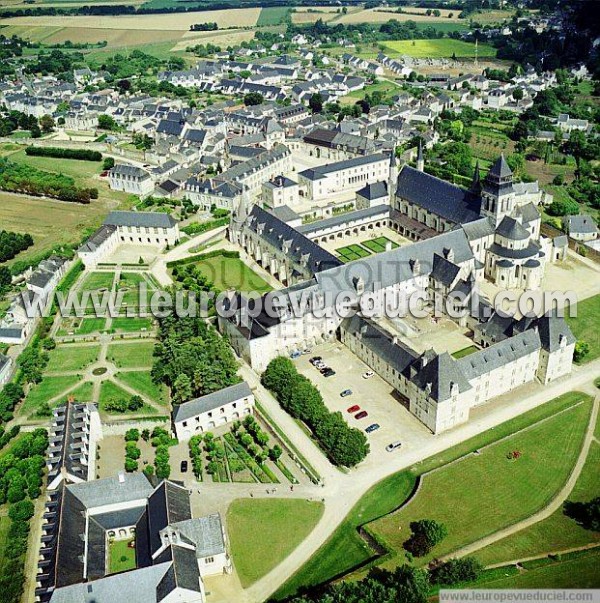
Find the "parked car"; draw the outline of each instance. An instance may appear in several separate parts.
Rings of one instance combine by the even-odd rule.
[[[312,357],[309,361],[312,365],[316,365],[316,363],[320,362],[322,359],[322,357],[318,356],[314,356],[316,357]]]
[[[296,350],[290,354],[290,358],[293,359],[295,359],[301,356],[301,352]]]
[[[352,395],[352,390],[348,389],[344,389],[340,394],[341,397],[346,397]]]
[[[180,466],[180,471],[183,473],[187,472],[188,468],[188,461],[186,460],[182,460]]]
[[[366,433],[371,433],[379,429],[380,427],[380,425],[376,423],[369,425],[365,430]]]
[[[311,353],[312,351],[313,350],[309,348],[305,348],[302,352],[303,355],[307,355]]]
[[[336,373],[333,369],[329,368],[327,368],[322,374],[326,377],[330,377],[335,375]]]
[[[371,370],[368,371],[362,374],[362,378],[365,379],[367,379],[371,378],[374,374],[375,373]]]
[[[317,361],[314,366],[319,370],[321,370],[327,368],[327,366],[324,362],[320,361]]]
[[[360,410],[360,406],[358,405],[354,405],[350,407],[347,410],[348,413],[354,413],[359,411]]]
[[[386,451],[391,452],[395,450],[400,448],[402,444],[401,443],[400,441],[395,441],[386,446]]]
[[[355,415],[355,419],[357,419],[359,420],[367,417],[368,416],[368,412],[363,410],[364,411],[362,411]]]

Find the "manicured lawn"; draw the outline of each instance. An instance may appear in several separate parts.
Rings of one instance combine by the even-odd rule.
[[[90,272],[85,278],[81,286],[81,290],[92,291],[102,289],[112,289],[114,277],[114,272]]]
[[[300,587],[322,584],[337,576],[347,573],[353,568],[366,561],[374,555],[355,531],[357,527],[391,513],[406,501],[414,488],[417,476],[450,463],[498,440],[571,407],[583,400],[589,403],[593,398],[580,392],[569,392],[479,435],[415,465],[409,469],[390,476],[372,487],[360,500],[330,538],[297,573],[290,578],[276,594],[279,599],[297,592]],[[344,555],[339,555],[339,550],[345,550]]]
[[[152,329],[153,325],[153,321],[151,318],[141,317],[131,317],[121,316],[113,319],[111,328],[116,331],[124,332],[126,333],[131,332],[148,331]]]
[[[476,554],[477,558],[486,565],[506,562],[518,559],[582,546],[588,543],[600,541],[600,533],[584,529],[573,520],[566,516],[561,509],[552,514],[549,518],[480,550]],[[568,500],[574,502],[586,502],[600,495],[600,477],[597,470],[600,465],[600,444],[592,442],[586,463]]]
[[[590,350],[583,360],[584,363],[594,360],[600,356],[600,335],[598,330],[598,326],[600,319],[600,294],[581,301],[577,303],[577,317],[567,317],[566,319],[576,338],[586,342],[590,345]]]
[[[151,367],[153,363],[153,354],[155,342],[151,341],[137,341],[130,343],[114,343],[109,346],[107,354],[107,359],[115,364],[119,368]]]
[[[120,278],[118,282],[118,287],[122,288],[127,287],[137,287],[141,283],[146,281],[144,277],[141,273],[124,272],[120,274]]]
[[[147,397],[156,402],[163,405],[167,405],[167,393],[165,385],[156,385],[152,380],[150,373],[145,371],[132,371],[130,372],[119,372],[116,376],[117,381],[122,382],[137,391],[142,395]]]
[[[403,55],[407,55],[417,58],[451,58],[454,54],[458,58],[475,58],[475,44],[447,38],[440,39],[403,40],[383,42],[384,46]],[[484,44],[478,44],[478,57],[496,57],[496,50],[494,47]]]
[[[506,577],[501,576],[487,582],[483,580],[478,581],[478,587],[498,589],[526,588],[600,588],[600,574],[598,570],[600,563],[600,550],[594,549],[574,555],[562,560],[547,560],[537,567],[530,567],[525,572],[513,574]]]
[[[194,265],[214,284],[215,288],[222,291],[230,289],[234,289],[238,291],[264,293],[272,290],[271,286],[239,259],[218,256],[203,259]]]
[[[393,242],[385,236],[381,236],[376,238],[367,240],[362,242],[362,246],[366,248],[375,253],[380,253],[386,251],[386,245],[391,244],[391,249],[396,249],[398,246],[398,244]]]
[[[336,249],[336,253],[338,253],[339,257],[345,262],[352,261],[366,257],[372,254],[370,253],[372,252],[357,244],[353,244]]]
[[[105,327],[106,323],[106,318],[94,318],[83,318],[80,323],[78,328],[76,330],[76,334],[88,334],[103,331]]]
[[[59,395],[75,385],[80,381],[80,377],[73,375],[68,376],[57,376],[55,377],[45,376],[39,384],[34,385],[28,394],[21,408],[22,413],[28,414],[34,411],[44,402],[48,402],[53,398]]]
[[[136,568],[135,553],[135,548],[128,546],[131,540],[118,540],[109,545],[109,573],[114,574]]]
[[[93,401],[93,384],[89,381],[84,382],[74,390],[70,393],[77,401],[82,402],[89,402]]]
[[[62,372],[71,371],[81,371],[97,360],[100,351],[100,347],[95,345],[76,345],[67,344],[63,345],[59,345],[53,350],[49,352],[49,361],[46,370],[47,372],[58,371]]]
[[[477,346],[473,345],[464,348],[457,351],[452,354],[452,358],[459,359],[466,356],[478,351],[479,349]]]
[[[418,494],[405,508],[372,523],[368,527],[396,553],[383,566],[392,567],[405,561],[403,545],[410,535],[410,522],[425,518],[442,522],[447,526],[448,536],[431,554],[416,561],[420,564],[428,562],[434,557],[446,554],[533,514],[549,502],[565,482],[578,456],[591,409],[591,401],[582,404],[495,444],[470,457],[424,477]],[[507,453],[517,450],[523,455],[517,460],[507,460]]]
[[[291,553],[315,527],[323,512],[323,504],[293,499],[237,499],[230,505],[227,515],[227,524],[231,547],[231,551],[242,586],[246,588],[266,574]]]

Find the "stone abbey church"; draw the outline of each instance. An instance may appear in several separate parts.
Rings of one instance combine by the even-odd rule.
[[[263,371],[272,358],[336,338],[393,386],[412,413],[436,434],[468,420],[469,409],[534,380],[547,383],[571,371],[575,339],[564,319],[551,315],[513,319],[495,313],[489,301],[480,294],[479,285],[486,280],[503,289],[529,290],[540,288],[547,263],[566,258],[566,236],[552,240],[541,236],[538,206],[545,196],[536,183],[516,183],[503,155],[482,179],[478,167],[468,190],[425,173],[421,151],[415,168],[405,165],[399,170],[394,157],[390,157],[388,180],[367,183],[356,194],[359,209],[306,224],[290,208],[265,209],[242,200],[230,223],[229,238],[287,288],[266,295],[275,300],[277,315],[248,312],[248,300],[238,294],[230,296],[236,310],[230,318],[219,317],[220,330],[227,334],[235,350],[258,371]],[[418,291],[432,304],[452,298],[453,309],[463,310],[462,317],[454,320],[471,335],[478,351],[459,359],[430,349],[421,354],[411,348],[410,340],[389,331],[389,326],[356,313],[352,318],[317,314],[308,299],[327,299],[342,289],[352,294],[357,307],[363,294],[382,299],[389,293],[406,297]],[[343,242],[345,237],[367,233],[386,226],[409,239],[410,243],[347,264],[321,246],[324,242]]]

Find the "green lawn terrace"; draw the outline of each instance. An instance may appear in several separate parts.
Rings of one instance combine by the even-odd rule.
[[[398,247],[397,243],[393,242],[385,236],[381,236],[376,238],[363,241],[359,244],[353,244],[341,247],[335,250],[338,256],[344,263],[360,259],[367,257],[373,253],[380,253],[386,251],[387,247],[394,249]]]
[[[109,573],[112,574],[123,572],[136,568],[135,543],[134,539],[130,538],[122,540],[116,540],[112,537],[109,537],[108,549],[109,563]]]

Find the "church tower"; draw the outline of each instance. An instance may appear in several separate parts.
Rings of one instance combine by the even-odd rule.
[[[422,141],[420,139],[419,141],[418,152],[416,164],[416,169],[421,172],[424,172],[424,158],[422,145]]]
[[[503,155],[494,163],[483,181],[481,195],[482,200],[481,209],[481,215],[490,218],[496,227],[501,222],[504,217],[511,214],[514,208],[515,199],[515,195],[513,187],[513,174]]]

